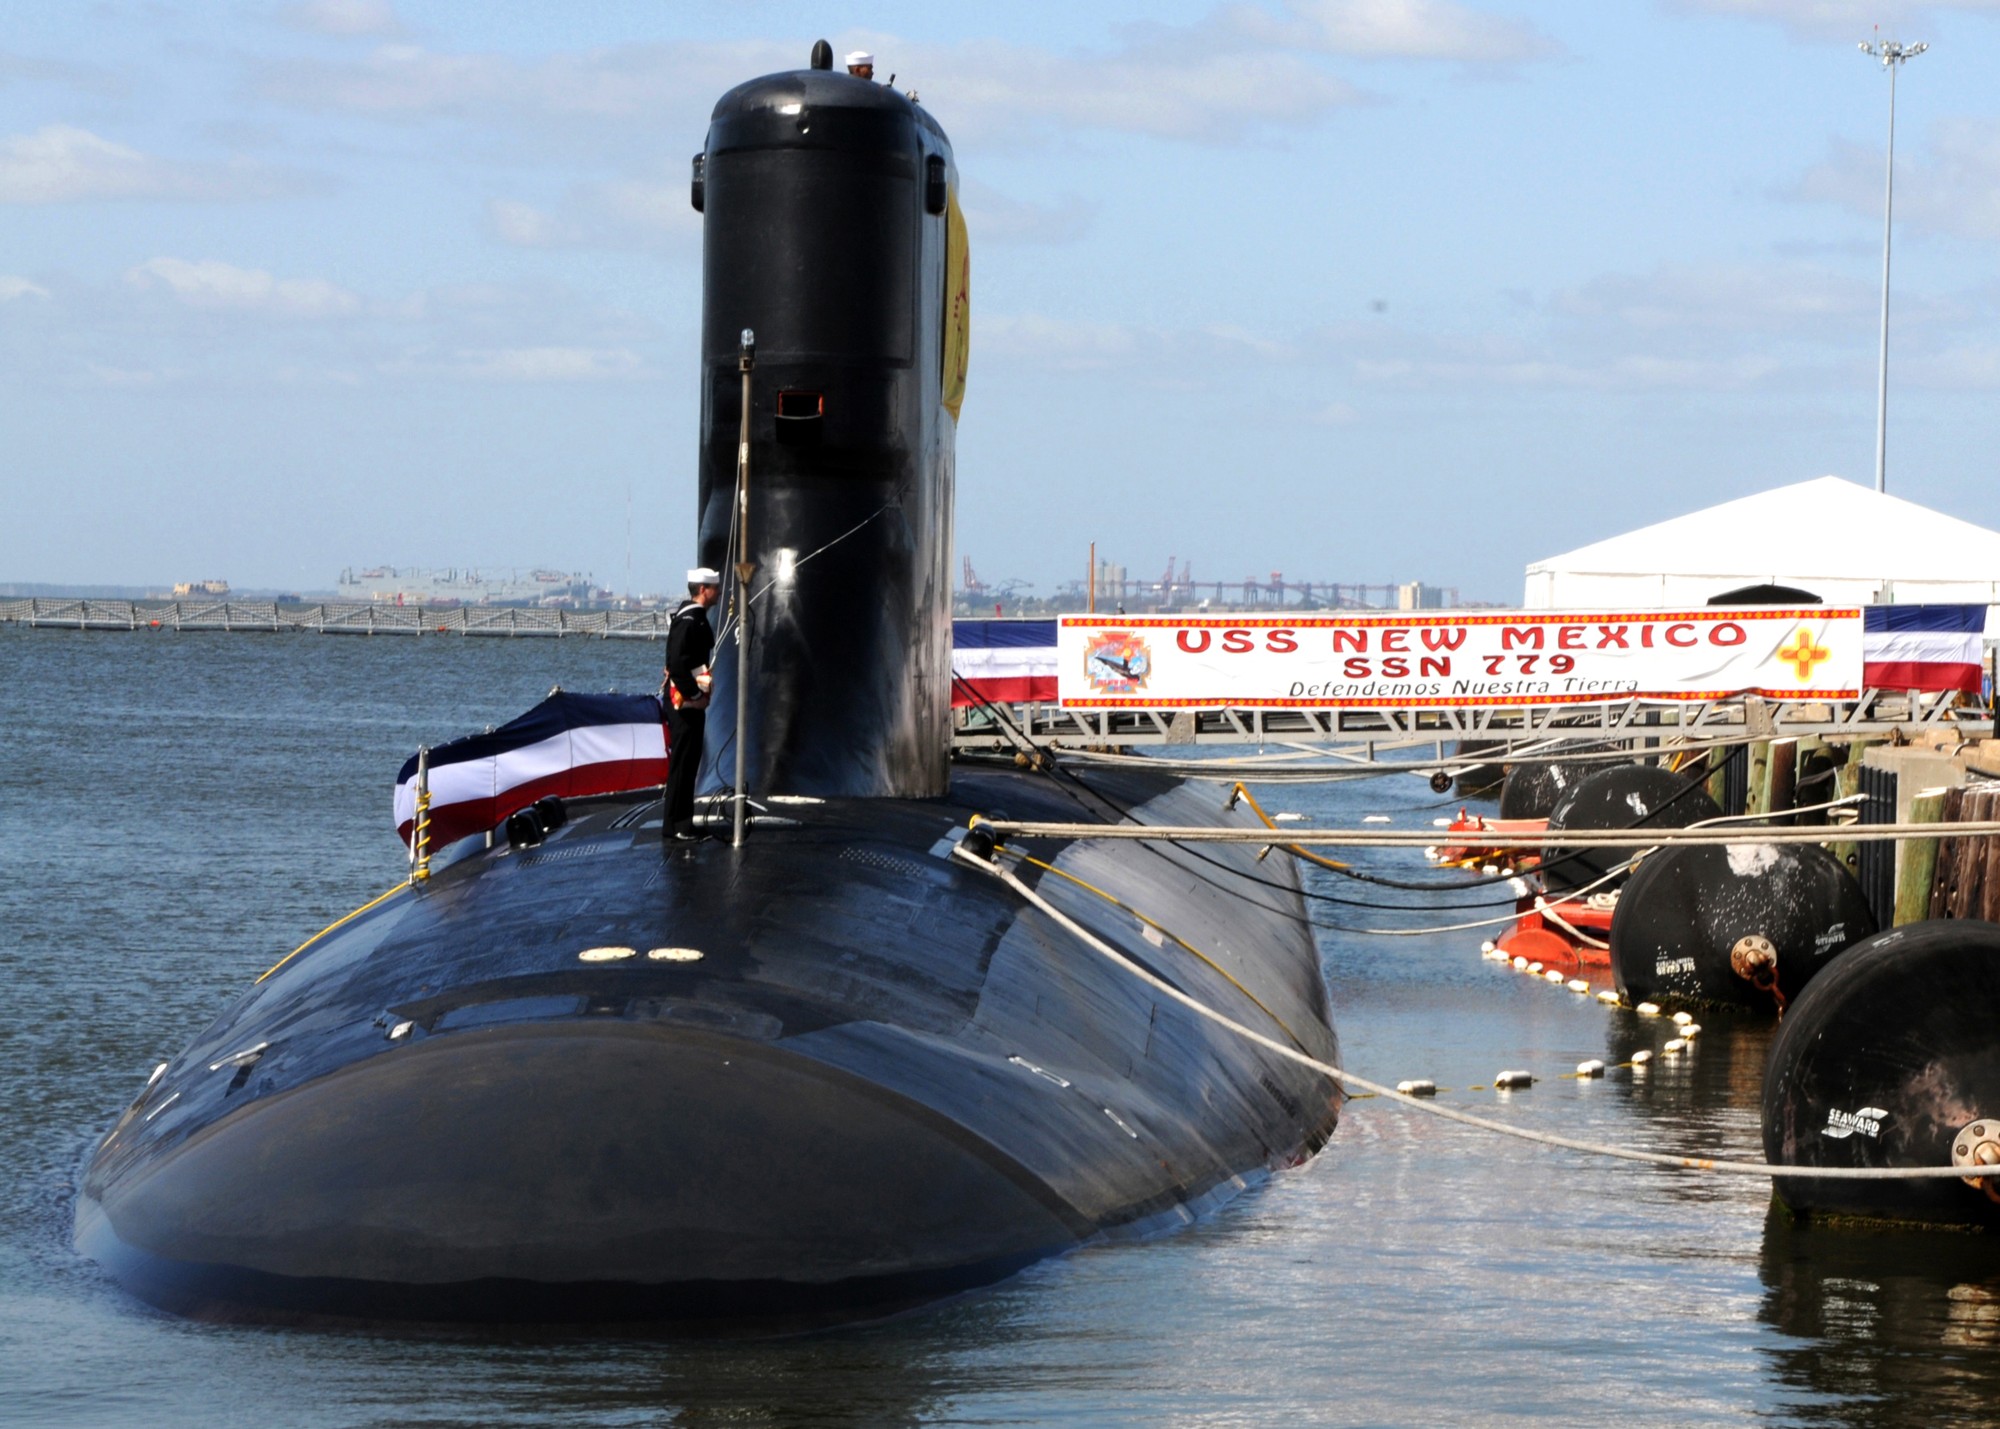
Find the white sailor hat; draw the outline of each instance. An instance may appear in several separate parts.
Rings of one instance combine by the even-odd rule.
[[[703,566],[687,570],[687,582],[690,586],[713,585],[720,586],[721,576],[715,569]]]
[[[875,58],[871,51],[857,50],[848,53],[845,57],[845,64],[849,69],[860,66],[874,66]]]

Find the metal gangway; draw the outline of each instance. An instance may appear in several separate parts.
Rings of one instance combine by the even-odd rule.
[[[965,750],[1019,751],[1025,745],[1103,751],[1136,746],[1404,745],[1432,741],[1630,741],[1635,740],[1716,741],[1914,734],[1932,730],[1960,731],[1966,738],[1994,733],[1994,711],[1955,695],[1869,688],[1853,701],[1783,701],[1750,696],[1694,701],[1632,700],[1556,705],[1425,705],[1339,708],[1249,707],[1074,709],[1051,703],[972,706],[954,711],[954,747]]]

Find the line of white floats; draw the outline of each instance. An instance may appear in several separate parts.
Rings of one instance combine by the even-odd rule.
[[[1591,992],[1590,984],[1581,978],[1567,978],[1562,972],[1545,968],[1542,963],[1506,953],[1490,940],[1482,944],[1482,956],[1487,960],[1507,964],[1518,970],[1579,995]],[[1674,1057],[1690,1049],[1702,1029],[1689,1012],[1677,1011],[1669,1015],[1677,1035],[1663,1044],[1659,1054]],[[1504,1069],[1497,1073],[1490,1084],[1494,1090],[1516,1090],[1530,1088],[1537,1079],[1528,1070]],[[1418,1097],[1436,1096],[1438,1090],[1434,1080],[1419,1078],[1397,1082],[1396,1089],[1401,1094]],[[1598,1058],[1579,1062],[1571,1076],[1581,1079],[1603,1078],[1607,1064]],[[1648,1001],[1628,1008],[1641,1018],[1666,1015],[1658,1004]],[[1594,999],[1607,1006],[1624,1008],[1626,1004],[1615,990],[1598,990]],[[1645,1066],[1656,1055],[1646,1048],[1634,1052],[1626,1065]]]

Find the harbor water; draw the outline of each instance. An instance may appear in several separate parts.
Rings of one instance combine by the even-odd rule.
[[[2000,1245],[1981,1237],[1794,1230],[1771,1213],[1764,1183],[1678,1173],[1530,1147],[1363,1098],[1352,1102],[1329,1149],[1181,1233],[1143,1244],[1101,1245],[1033,1269],[994,1290],[876,1327],[763,1342],[663,1343],[606,1336],[412,1336],[190,1324],[143,1308],[69,1247],[71,1207],[83,1159],[146,1078],[300,939],[403,877],[389,810],[394,771],[414,747],[505,721],[551,688],[652,690],[659,647],[608,641],[77,632],[0,627],[0,1314],[0,1425],[1197,1425],[1646,1422],[1870,1425],[1992,1423],[2000,1411]],[[1374,1079],[1434,1078],[1450,1103],[1536,1127],[1682,1154],[1760,1159],[1756,1104],[1770,1027],[1711,1015],[1691,1052],[1593,1081],[1560,1076],[1588,1057],[1620,1065],[1674,1030],[1479,958],[1480,931],[1379,936],[1502,913],[1467,896],[1394,891],[1314,872],[1319,935],[1347,1064]],[[1453,811],[1418,778],[1400,777],[1262,790],[1266,807],[1345,826],[1379,814],[1413,828]],[[1412,851],[1374,851],[1356,861],[1397,877],[1430,877]],[[1505,1066],[1544,1078],[1524,1093],[1469,1090]]]

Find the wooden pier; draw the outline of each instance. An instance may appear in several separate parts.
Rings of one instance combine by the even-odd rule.
[[[659,640],[665,637],[672,612],[665,609],[628,611],[498,606],[441,606],[330,602],[303,603],[248,600],[114,600],[55,598],[0,599],[0,623],[84,630],[151,630],[370,635],[439,635],[529,637],[593,636],[597,638]]]

